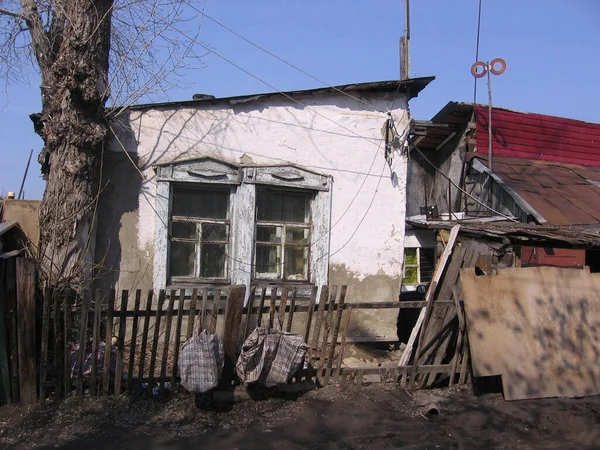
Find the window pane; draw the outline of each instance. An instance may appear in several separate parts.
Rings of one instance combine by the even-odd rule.
[[[309,230],[305,228],[296,228],[286,227],[286,243],[293,244],[308,244],[309,234]]]
[[[418,284],[418,268],[416,267],[406,267],[405,270],[405,276],[402,281],[402,284],[407,285],[414,285]]]
[[[216,224],[202,223],[202,241],[228,241],[228,226],[225,224]]]
[[[203,244],[201,247],[200,276],[202,278],[225,278],[226,259],[227,255],[226,252],[226,244]]]
[[[263,221],[306,223],[308,216],[307,201],[309,193],[297,193],[286,191],[260,190],[257,193],[257,220]]]
[[[262,242],[277,242],[277,243],[281,242],[281,238],[282,228],[280,227],[275,227],[257,226],[257,241]]]
[[[256,272],[264,274],[266,273],[275,274],[280,274],[280,246],[257,244],[256,247]]]
[[[210,190],[177,186],[174,186],[173,191],[172,214],[176,216],[183,216],[214,219],[226,219],[229,199],[229,190]]]
[[[285,263],[285,276],[288,277],[292,276],[306,278],[307,274],[307,263],[308,247],[286,247],[285,252],[284,265]]]
[[[195,244],[193,243],[171,242],[170,255],[170,272],[171,276],[190,277],[194,277],[194,264],[196,256]]]
[[[196,232],[196,223],[192,222],[172,222],[172,236],[176,238],[193,239],[197,239]]]
[[[404,253],[405,251],[405,258],[404,256],[405,265],[418,265],[417,250],[416,248],[405,248]]]

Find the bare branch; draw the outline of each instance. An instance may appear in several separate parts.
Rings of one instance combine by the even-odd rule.
[[[20,12],[15,12],[0,8],[0,15],[5,15],[10,16],[17,19],[23,20],[25,19],[22,13]]]

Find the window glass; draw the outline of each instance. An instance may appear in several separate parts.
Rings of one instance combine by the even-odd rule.
[[[279,274],[280,260],[280,254],[281,246],[271,245],[256,244],[256,272],[259,274]]]
[[[271,222],[280,222],[303,223],[308,222],[308,207],[307,194],[288,191],[278,191],[266,189],[259,189],[257,192],[257,220]]]
[[[213,219],[225,219],[227,216],[229,197],[229,190],[209,190],[179,186],[173,186],[172,216],[178,216]]]
[[[202,244],[201,249],[200,274],[200,278],[225,278],[226,258],[226,244]]]
[[[417,248],[405,248],[404,253],[404,259],[405,265],[417,265],[418,263]]]
[[[196,239],[196,223],[192,222],[172,222],[172,236],[176,238],[191,239]]]
[[[170,258],[170,271],[172,276],[189,277],[194,276],[195,259],[196,251],[194,243],[172,242],[170,250],[171,251]]]
[[[413,285],[418,284],[418,268],[416,267],[405,267],[405,275],[402,281],[403,284],[408,285]]]

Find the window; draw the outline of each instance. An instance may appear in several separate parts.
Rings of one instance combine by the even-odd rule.
[[[307,192],[257,188],[256,199],[255,270],[255,277],[265,279],[296,280],[308,280],[310,236],[310,200],[311,194]]]
[[[230,231],[229,210],[230,189],[225,188],[201,187],[192,187],[180,185],[173,185],[172,190],[170,247],[169,268],[171,279],[176,280],[216,279],[225,280],[228,275],[228,252]]]
[[[416,285],[429,282],[432,278],[434,265],[435,253],[433,248],[405,248],[404,253],[404,274],[402,282],[403,285]]]

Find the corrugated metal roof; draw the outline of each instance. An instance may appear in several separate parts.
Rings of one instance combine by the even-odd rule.
[[[545,161],[600,167],[600,124],[591,123],[570,119],[538,114],[518,112],[499,108],[493,108],[492,117],[493,155]],[[487,154],[488,144],[488,107],[481,105],[475,105],[476,139],[479,153]]]
[[[496,156],[493,161],[493,170],[508,186],[514,190],[540,214],[549,224],[560,225],[585,225],[600,224],[600,167],[586,167],[579,165],[500,156]]]

